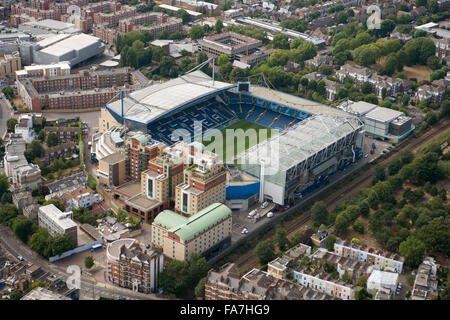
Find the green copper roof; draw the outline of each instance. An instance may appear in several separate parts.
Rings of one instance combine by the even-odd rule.
[[[169,210],[165,210],[156,217],[154,221],[167,227],[169,232],[171,232],[179,236],[185,242],[193,238],[194,236],[207,229],[218,222],[226,218],[232,214],[232,212],[226,205],[219,203],[214,203],[196,214],[188,218],[186,218]]]
[[[168,229],[171,229],[187,222],[188,218],[174,212],[170,210],[165,210],[158,214],[154,220],[154,222],[159,224],[163,226]]]
[[[138,140],[141,144],[145,144],[149,141],[148,140],[145,136],[146,135],[140,134],[136,134],[136,135],[131,138]]]
[[[206,148],[203,144],[197,141],[193,141],[193,142],[188,145],[190,146],[194,146],[194,148],[196,148],[198,150],[204,151]]]

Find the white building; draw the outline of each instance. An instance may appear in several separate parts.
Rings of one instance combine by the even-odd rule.
[[[404,258],[398,255],[393,253],[379,252],[374,249],[365,247],[339,239],[334,243],[334,252],[340,256],[350,258],[354,260],[366,262],[370,265],[374,266],[378,269],[384,270],[384,269],[388,268],[398,273],[401,273],[403,268]]]
[[[379,291],[387,292],[387,291],[391,292],[395,292],[398,282],[399,273],[397,273],[380,271],[378,270],[374,270],[369,277],[367,281],[367,291],[371,294],[375,294]]]
[[[418,269],[413,288],[412,293],[411,300],[431,300],[433,296],[437,296],[437,288],[438,282],[436,277],[437,273],[437,270],[439,266],[436,262],[434,258],[430,257],[426,257],[421,264]]]
[[[346,283],[342,281],[332,279],[330,274],[319,273],[315,271],[311,272],[305,269],[293,270],[293,275],[294,279],[300,284],[308,288],[311,288],[343,300],[355,300],[354,293],[355,293],[354,286]]]
[[[15,134],[20,134],[27,144],[32,142],[32,141],[36,139],[36,136],[33,127],[33,116],[30,114],[19,115],[18,123],[15,126]]]
[[[72,212],[61,212],[55,205],[51,204],[49,205],[40,207],[38,213],[38,219],[39,227],[46,228],[51,236],[54,236],[58,234],[68,234],[76,247],[77,244],[77,225],[72,219]]]
[[[23,70],[16,71],[16,81],[24,78],[41,77],[49,77],[69,75],[71,68],[69,63],[65,62],[60,62],[62,63],[58,63],[43,65],[37,65],[25,66]]]
[[[91,206],[96,203],[100,202],[100,199],[99,194],[95,193],[89,188],[80,187],[72,192],[65,193],[68,197],[68,203],[70,210],[74,209],[75,208],[87,208]]]

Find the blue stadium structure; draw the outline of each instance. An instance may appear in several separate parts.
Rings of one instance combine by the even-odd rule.
[[[259,199],[269,199],[279,204],[284,204],[298,198],[324,184],[329,176],[358,160],[361,156],[364,140],[363,125],[358,118],[342,110],[264,87],[250,86],[249,90],[239,92],[237,85],[214,80],[199,70],[166,82],[151,85],[106,105],[102,112],[100,127],[106,123],[108,127],[124,125],[131,130],[138,130],[149,133],[153,139],[170,145],[176,142],[173,132],[178,130],[194,136],[194,122],[200,121],[204,132],[209,129],[222,129],[239,120],[246,120],[277,131],[278,159],[263,158],[260,151],[264,148],[271,148],[273,137],[245,151],[236,158],[242,161],[240,168],[242,172],[257,179],[259,187]],[[235,190],[227,196],[227,200],[237,202],[240,193]],[[267,173],[276,166],[276,173]],[[246,198],[248,193],[243,192]]]

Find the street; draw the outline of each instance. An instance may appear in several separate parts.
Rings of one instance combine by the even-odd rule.
[[[7,122],[13,115],[12,111],[10,107],[9,103],[2,93],[0,93],[1,98],[0,101],[0,138],[4,138],[5,135],[7,130]]]

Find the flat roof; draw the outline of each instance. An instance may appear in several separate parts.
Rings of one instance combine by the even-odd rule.
[[[159,117],[187,103],[221,90],[233,87],[235,85],[219,81],[214,81],[207,75],[200,71],[196,71],[189,74],[161,83],[154,84],[142,89],[129,94],[123,99],[124,111],[124,116],[126,119],[140,123],[146,124]],[[121,101],[120,100],[107,104],[107,108],[111,110],[118,115],[121,116]]]
[[[139,194],[135,196],[127,200],[126,199],[126,204],[128,204],[131,206],[136,207],[142,211],[148,211],[152,209],[162,203],[162,202],[156,200],[150,199],[143,194]]]
[[[402,115],[404,115],[402,112],[388,108],[378,107],[371,111],[366,114],[365,117],[371,119],[376,120],[382,122],[389,122]]]
[[[329,145],[351,133],[362,126],[356,118],[347,119],[340,117],[320,115],[316,115],[308,118],[295,125],[289,130],[286,131],[250,148],[236,157],[241,164],[259,164],[264,161],[266,170],[266,174],[272,175],[278,172],[285,171],[305,160],[312,155],[327,147]]]
[[[59,41],[55,42],[51,45],[39,51],[56,56],[61,56],[73,50],[80,50],[87,47],[100,42],[101,41],[99,38],[85,34],[79,34],[75,35],[68,35],[69,37],[62,37]],[[53,38],[42,40],[45,41],[53,39]],[[61,36],[58,35],[54,37]]]
[[[342,103],[339,107],[341,109],[350,113],[360,116],[364,115],[378,107],[377,105],[373,104],[363,101],[353,102],[355,101],[348,101],[348,111],[347,108],[347,102]]]
[[[36,287],[31,291],[21,298],[21,300],[71,300],[71,299],[60,294],[51,291],[42,287]]]
[[[70,228],[77,227],[77,225],[72,219],[68,217],[69,213],[65,212],[63,212],[56,207],[55,205],[52,204],[48,205],[39,207],[39,211],[43,213],[56,224],[60,226],[62,228],[66,230]]]

